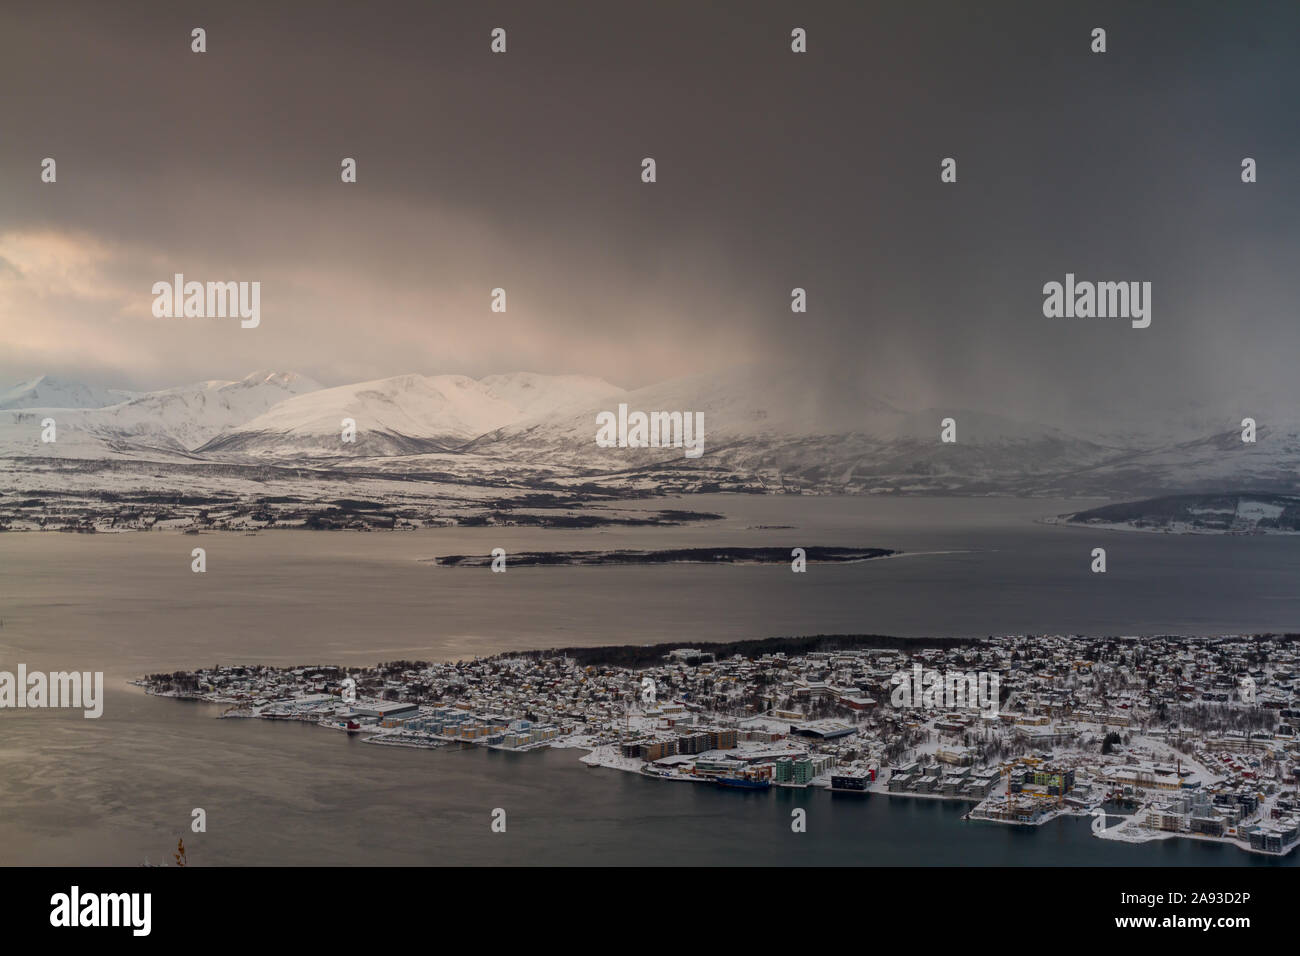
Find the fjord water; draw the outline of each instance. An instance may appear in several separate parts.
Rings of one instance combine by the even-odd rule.
[[[366,664],[393,659],[456,659],[520,648],[729,639],[815,633],[870,633],[911,635],[1217,633],[1300,630],[1300,537],[1183,536],[1093,531],[1038,524],[1034,519],[1097,504],[1047,500],[709,496],[644,502],[645,509],[680,507],[724,513],[727,519],[686,527],[564,531],[510,528],[460,528],[401,533],[272,531],[256,534],[0,534],[0,670],[104,670],[107,693],[103,718],[86,721],[78,711],[0,710],[0,863],[123,864],[164,861],[183,835],[195,864],[512,863],[1254,864],[1255,855],[1181,840],[1131,847],[1093,839],[1087,820],[1061,821],[1033,831],[960,821],[965,805],[873,796],[865,801],[808,791],[744,794],[584,768],[575,750],[516,754],[447,749],[432,752],[378,747],[312,726],[215,718],[222,708],[147,697],[124,682],[143,673],[238,662]],[[865,546],[901,549],[904,556],[792,573],[789,566],[516,567],[501,575],[482,569],[434,567],[425,557],[491,552],[716,546]],[[808,833],[789,833],[789,810],[809,808]],[[1108,573],[1089,572],[1093,547],[1107,548]],[[190,811],[207,810],[208,832],[190,833]],[[207,573],[190,572],[193,547],[207,549]],[[507,833],[490,833],[490,813],[507,809]]]

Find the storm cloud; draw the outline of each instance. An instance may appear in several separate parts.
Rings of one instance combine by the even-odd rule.
[[[1294,3],[672,3],[257,3],[48,4],[0,12],[0,379],[11,382],[46,371],[107,385],[154,388],[270,367],[299,370],[329,385],[413,371],[482,374],[513,369],[594,374],[626,387],[743,364],[779,361],[850,402],[872,391],[916,407],[950,404],[1070,423],[1217,402],[1230,418],[1242,389],[1292,403],[1300,332],[1296,309],[1300,64],[1294,53],[1300,10]],[[150,286],[182,271],[189,279],[261,282],[262,324],[153,318]],[[1112,320],[1044,317],[1043,286],[1071,273],[1091,280],[1152,283],[1150,328]],[[807,289],[808,313],[790,312],[791,288]],[[508,290],[508,313],[488,311],[494,287]],[[342,158],[357,159],[358,183],[340,183]],[[507,29],[508,53],[489,51],[492,28]],[[940,183],[942,158],[957,159],[957,183]],[[207,53],[190,52],[191,28],[207,30]],[[792,28],[807,30],[808,53],[790,52]],[[1092,28],[1107,29],[1107,53],[1090,52]],[[57,183],[40,182],[42,158],[57,159]],[[1242,158],[1258,161],[1258,183],[1241,182]],[[656,158],[658,182],[641,182],[642,157]]]

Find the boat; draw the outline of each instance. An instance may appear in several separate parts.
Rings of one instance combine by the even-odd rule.
[[[744,777],[719,776],[714,780],[719,786],[731,788],[751,790],[765,790],[771,787],[771,781],[767,779],[755,779]]]

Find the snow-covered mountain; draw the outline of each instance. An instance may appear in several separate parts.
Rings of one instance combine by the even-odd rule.
[[[6,456],[27,455],[84,458],[140,457],[158,453],[187,453],[230,428],[246,422],[287,399],[320,389],[319,383],[295,372],[257,371],[238,381],[212,381],[141,394],[109,406],[84,408],[32,407],[0,411],[0,452]],[[40,422],[52,417],[56,424],[56,442],[40,442]]]
[[[546,375],[529,372],[511,373],[489,375],[479,380],[489,391],[513,405],[522,417],[548,417],[569,409],[614,400],[625,391],[597,377],[578,375]]]
[[[505,459],[524,456],[563,463],[578,473],[683,470],[700,470],[762,476],[769,486],[862,492],[885,490],[986,490],[1034,476],[1094,465],[1114,457],[1122,449],[1080,439],[1054,428],[969,410],[952,409],[905,412],[879,398],[865,393],[852,402],[835,401],[814,384],[770,370],[742,368],[724,375],[695,376],[652,385],[564,414],[532,418],[479,437],[465,449]],[[616,402],[626,403],[629,411],[701,412],[704,419],[704,454],[688,460],[680,448],[598,448],[595,443],[597,412],[616,410]],[[944,418],[956,420],[956,443],[939,441]]]
[[[585,404],[511,423],[480,437],[469,447],[474,450],[528,448],[539,454],[587,456],[599,452],[594,443],[596,429],[595,416],[602,411],[616,411],[618,403],[626,403],[630,411],[686,411],[703,414],[707,441],[715,446],[741,441],[754,441],[782,437],[839,434],[861,429],[890,433],[907,415],[885,402],[873,398],[852,407],[827,401],[817,389],[775,371],[758,368],[741,368],[717,375],[697,375],[655,384],[637,390],[600,396]],[[600,454],[612,461],[620,458],[641,463],[682,456],[679,449],[608,449]]]
[[[1140,448],[1067,477],[1061,489],[1069,494],[1079,489],[1094,490],[1117,497],[1143,497],[1181,492],[1214,493],[1244,490],[1275,493],[1300,492],[1300,422],[1260,418],[1255,443],[1243,442],[1240,427],[1154,448]]]
[[[42,375],[0,392],[0,409],[55,408],[99,408],[132,399],[140,393],[59,380],[47,375]]]
[[[1187,409],[1183,419],[1115,431],[1083,432],[966,409],[905,410],[862,389],[846,401],[843,390],[771,369],[747,368],[717,374],[689,376],[626,392],[596,377],[519,372],[484,377],[411,374],[329,388],[291,372],[257,372],[238,381],[216,381],[147,393],[102,407],[21,407],[0,410],[0,458],[46,457],[329,467],[393,473],[437,472],[447,481],[598,481],[611,488],[698,490],[716,488],[854,493],[928,493],[1147,496],[1186,491],[1256,490],[1283,493],[1300,491],[1300,422],[1266,410],[1258,413],[1258,442],[1246,445],[1224,409]],[[616,411],[621,402],[631,411],[703,414],[703,455],[689,459],[682,448],[601,448],[596,445],[597,414]],[[22,403],[37,395],[59,401],[99,401],[106,394],[59,385],[44,377],[5,394]],[[40,442],[41,421],[57,421],[57,443]],[[955,420],[956,442],[940,441],[943,420]],[[343,442],[343,420],[356,424],[355,441]]]
[[[166,436],[185,449],[194,450],[230,428],[236,427],[295,397],[304,396],[322,389],[320,384],[300,373],[259,370],[237,381],[213,381],[150,393],[123,404],[98,412],[95,425],[119,439],[132,440]]]
[[[212,439],[199,452],[217,456],[253,456],[275,459],[393,456],[456,449],[476,437],[533,414],[551,415],[560,410],[588,402],[598,395],[618,394],[618,389],[598,379],[581,376],[547,376],[530,373],[516,373],[477,380],[461,375],[406,375],[326,389],[285,401],[259,416]],[[344,418],[355,422],[355,440],[346,443],[341,437]]]

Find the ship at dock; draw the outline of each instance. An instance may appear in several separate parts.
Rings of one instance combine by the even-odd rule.
[[[720,776],[715,778],[715,783],[719,786],[729,788],[749,790],[766,790],[772,786],[771,780],[766,778],[745,776]]]

